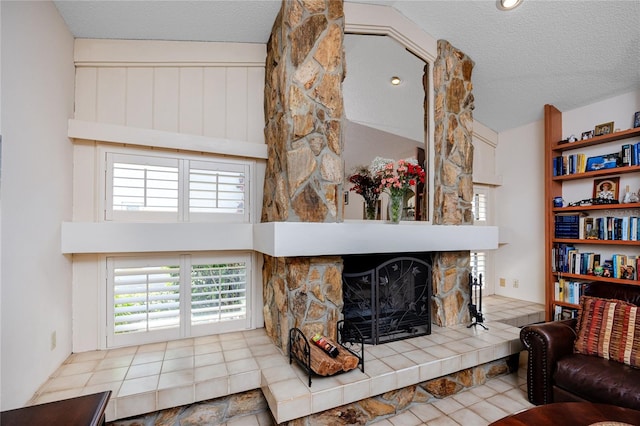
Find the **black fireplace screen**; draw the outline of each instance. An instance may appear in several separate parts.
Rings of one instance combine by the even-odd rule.
[[[367,344],[378,344],[431,333],[431,264],[425,260],[410,256],[396,257],[369,257],[366,261],[355,256],[352,260],[345,259],[345,270],[343,274],[344,319],[357,328],[362,334]],[[381,263],[362,272],[354,272],[359,268],[368,267],[376,260]]]

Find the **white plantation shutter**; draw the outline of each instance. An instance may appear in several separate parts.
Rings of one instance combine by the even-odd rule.
[[[105,189],[105,221],[199,221],[250,222],[250,195],[249,188],[251,164],[243,161],[201,160],[191,160],[188,155],[159,156],[106,152]]]
[[[486,253],[482,252],[470,252],[470,262],[471,272],[473,277],[479,279],[480,274],[482,274],[483,288],[486,284],[487,279],[486,260]]]
[[[215,322],[241,319],[245,319],[247,314],[246,294],[247,282],[247,269],[245,263],[232,263],[228,264],[198,265],[191,266],[191,325],[197,325]]]
[[[160,257],[113,257],[107,259],[107,273],[109,305],[107,323],[107,347],[137,344],[245,329],[249,326],[249,317],[247,313],[249,280],[251,268],[250,254],[224,256],[211,254],[194,256],[187,255]]]
[[[195,220],[201,216],[214,214],[220,219],[228,221],[248,221],[249,217],[247,208],[248,196],[249,166],[242,164],[228,164],[216,162],[189,161],[189,186],[188,203],[190,220]]]
[[[491,225],[491,219],[490,212],[492,195],[493,188],[486,186],[474,185],[474,194],[472,204],[472,210],[474,218],[474,225],[479,226]],[[488,262],[490,261],[489,254],[485,252],[470,252],[470,262],[471,272],[474,277],[479,279],[479,275],[482,274],[483,288],[488,287],[493,294],[493,287],[492,283],[493,277]]]
[[[487,223],[488,217],[487,211],[488,205],[488,197],[486,188],[482,188],[474,187],[474,196],[472,206],[472,210],[474,218],[474,224],[478,225]]]

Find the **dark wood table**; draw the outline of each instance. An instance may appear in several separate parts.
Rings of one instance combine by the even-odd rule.
[[[506,417],[490,424],[490,426],[512,426],[535,425],[557,425],[588,426],[600,422],[616,422],[625,423],[636,426],[640,424],[640,411],[620,407],[612,405],[583,402],[563,402],[537,406]]]
[[[0,426],[7,426],[43,425],[54,426],[99,426],[105,424],[105,410],[112,391],[106,391],[98,393],[69,399],[4,411],[0,415]]]

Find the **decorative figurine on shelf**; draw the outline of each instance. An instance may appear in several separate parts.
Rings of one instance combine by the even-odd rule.
[[[631,192],[630,193],[630,189],[629,185],[626,185],[625,189],[625,193],[623,197],[622,203],[636,203],[640,201],[640,196],[639,198],[640,191],[639,189],[638,194]]]

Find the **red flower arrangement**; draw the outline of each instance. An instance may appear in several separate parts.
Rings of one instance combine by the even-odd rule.
[[[394,171],[394,160],[377,157],[372,161],[371,170],[376,176],[380,177],[380,188],[387,191],[392,195],[399,193],[403,194],[409,190],[419,182],[424,183],[426,174],[422,167],[414,159],[398,160],[396,169]]]

